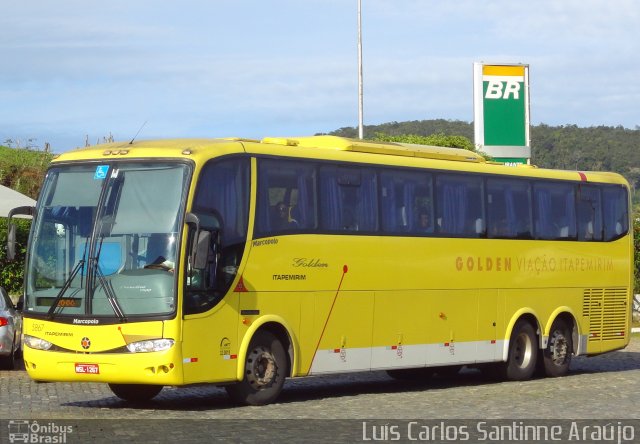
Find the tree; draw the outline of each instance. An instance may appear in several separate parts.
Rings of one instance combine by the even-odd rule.
[[[6,257],[6,250],[3,245],[0,245],[0,286],[2,286],[11,294],[20,294],[22,291],[27,240],[31,222],[27,220],[19,220],[13,219],[17,229],[16,234],[17,241],[16,256],[14,261],[8,261]],[[0,239],[3,244],[6,242],[7,224],[8,219],[4,218],[0,218]]]
[[[373,139],[375,141],[393,142],[447,147],[466,149],[470,151],[475,151],[475,148],[473,144],[467,137],[455,135],[446,135],[442,133],[438,133],[425,136],[412,134],[400,135],[390,135],[380,132],[376,132]]]
[[[636,213],[633,219],[633,243],[634,257],[633,261],[634,267],[634,285],[636,293],[640,291],[640,213]]]

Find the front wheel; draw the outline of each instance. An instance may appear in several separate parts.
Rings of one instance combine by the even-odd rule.
[[[528,322],[524,320],[519,320],[515,325],[510,339],[508,355],[507,361],[501,365],[501,370],[502,376],[506,379],[516,381],[520,381],[530,379],[536,368],[537,354],[538,350],[537,343],[537,336],[534,327]]]
[[[242,380],[225,388],[231,399],[237,403],[247,405],[264,405],[275,401],[282,389],[287,370],[286,355],[283,345],[272,333],[265,331],[259,331],[253,337],[249,346],[244,366],[244,376]]]
[[[119,398],[127,401],[136,402],[142,402],[150,400],[160,393],[163,387],[159,385],[126,384],[125,384],[108,384],[112,392]]]
[[[564,376],[568,373],[573,351],[572,332],[568,324],[563,319],[556,319],[552,325],[547,347],[543,351],[544,370],[546,375],[552,377]]]

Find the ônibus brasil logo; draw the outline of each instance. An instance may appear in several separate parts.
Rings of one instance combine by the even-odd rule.
[[[21,420],[10,420],[8,424],[8,436],[10,444],[17,443],[40,443],[63,444],[67,442],[67,436],[73,432],[73,426],[69,425],[58,425],[53,422],[49,422],[45,424],[41,424],[37,421]]]

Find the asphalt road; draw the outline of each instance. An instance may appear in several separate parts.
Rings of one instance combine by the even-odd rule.
[[[56,424],[71,424],[75,433],[65,437],[66,442],[90,439],[101,442],[200,442],[204,439],[237,442],[281,442],[287,438],[292,442],[352,442],[373,440],[376,436],[391,441],[396,431],[402,440],[410,440],[406,430],[411,420],[436,424],[440,421],[459,426],[466,420],[496,420],[554,423],[568,427],[571,420],[587,420],[587,424],[597,424],[592,420],[603,420],[623,432],[625,426],[634,427],[634,439],[620,442],[640,442],[640,338],[635,337],[627,349],[591,358],[573,358],[571,374],[562,378],[541,378],[523,382],[499,382],[486,378],[479,371],[465,369],[454,378],[412,382],[395,381],[383,372],[358,373],[288,380],[278,403],[260,407],[237,407],[231,403],[223,389],[213,386],[200,386],[184,388],[167,387],[152,401],[141,404],[129,404],[115,397],[104,383],[34,383],[23,370],[0,371],[0,442],[5,442],[5,431],[18,426],[16,421],[38,422],[35,431],[56,433]],[[428,442],[451,442],[445,435],[442,440]],[[54,423],[43,431],[37,429]]]

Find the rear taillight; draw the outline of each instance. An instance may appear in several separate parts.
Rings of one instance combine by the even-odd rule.
[[[8,319],[4,317],[0,317],[0,327],[8,325]]]

